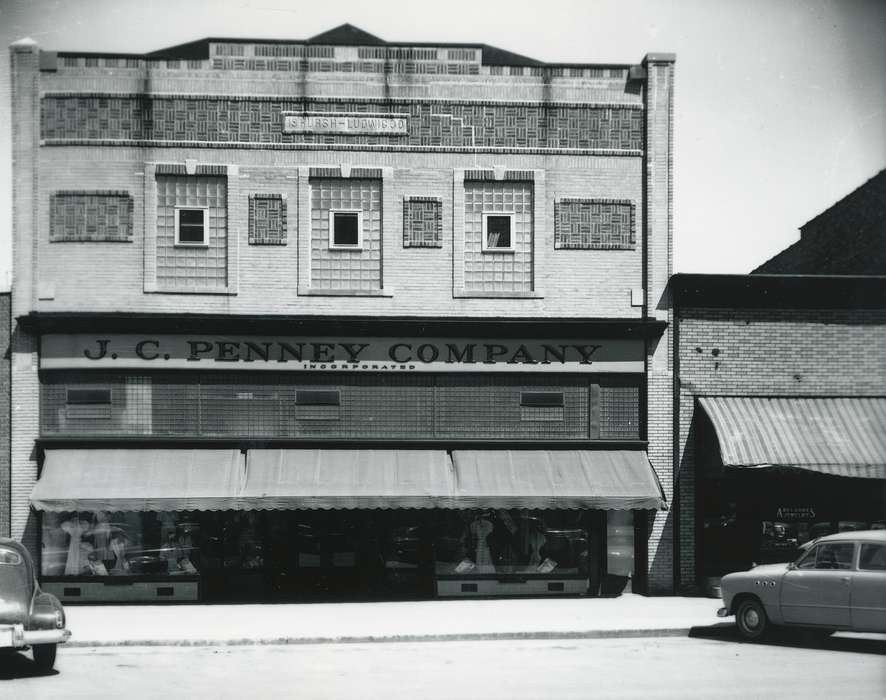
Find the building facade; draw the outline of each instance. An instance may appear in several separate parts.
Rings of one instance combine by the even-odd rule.
[[[332,596],[550,595],[672,590],[672,371],[665,289],[671,269],[671,182],[674,56],[651,53],[638,65],[552,65],[483,45],[390,44],[347,25],[305,41],[208,39],[144,55],[55,54],[24,40],[12,46],[14,201],[11,530],[40,556],[43,585],[64,600],[295,600]]]
[[[793,560],[804,542],[837,531],[886,527],[886,399],[882,377],[886,376],[886,282],[883,278],[773,275],[676,275],[671,280],[675,317],[673,332],[676,360],[675,436],[678,443],[676,501],[679,546],[675,566],[681,590],[715,589],[720,575],[759,564]]]

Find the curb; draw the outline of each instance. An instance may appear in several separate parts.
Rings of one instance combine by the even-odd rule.
[[[93,641],[85,640],[69,641],[64,646],[70,648],[103,647],[159,647],[163,646],[194,647],[237,646],[350,644],[440,642],[523,640],[592,639],[669,637],[689,637],[691,627],[674,628],[619,629],[613,630],[560,631],[481,633],[460,633],[452,634],[321,637],[290,637],[206,639],[98,640]]]

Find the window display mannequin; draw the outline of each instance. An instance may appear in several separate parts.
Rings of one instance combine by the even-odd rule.
[[[116,534],[111,538],[110,547],[115,559],[115,563],[111,572],[113,574],[125,574],[129,572],[129,563],[126,558],[126,544],[125,537],[121,534]]]
[[[80,519],[79,513],[74,513],[70,519],[61,523],[60,528],[69,535],[69,539],[68,552],[64,572],[65,575],[79,575],[81,571],[86,565],[86,558],[83,554],[81,548],[82,537],[89,533],[91,526],[89,521]]]
[[[112,562],[114,558],[113,553],[110,548],[111,527],[108,521],[108,513],[104,511],[97,511],[93,517],[93,523],[90,532],[96,557],[99,561],[104,562],[106,566]]]
[[[494,573],[495,569],[489,545],[487,539],[492,532],[494,527],[487,513],[484,513],[477,516],[471,523],[469,527],[472,539],[475,544],[475,553],[474,562],[475,566],[472,570],[472,573],[480,574],[489,573]]]
[[[539,521],[534,518],[529,521],[529,529],[527,539],[527,546],[529,554],[528,566],[532,567],[536,567],[542,562],[541,553],[541,549],[546,543],[546,538],[541,528],[542,527]]]

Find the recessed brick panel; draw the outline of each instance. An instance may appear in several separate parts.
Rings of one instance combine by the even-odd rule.
[[[404,201],[403,228],[403,247],[414,247],[437,248],[442,247],[442,200],[434,197],[406,197]]]
[[[274,194],[256,194],[249,196],[249,220],[248,241],[250,245],[287,245],[287,204],[282,195]]]
[[[133,201],[128,192],[108,191],[81,192],[68,191],[55,193],[51,196],[50,213],[50,242],[76,241],[89,242],[114,241],[130,242],[132,238],[132,219]]]
[[[584,199],[563,199],[555,203],[555,227],[554,248],[562,249],[632,250],[636,246],[635,223],[635,206],[632,201],[622,200]]]

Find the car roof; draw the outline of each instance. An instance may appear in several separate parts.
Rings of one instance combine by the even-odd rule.
[[[867,541],[886,542],[886,530],[865,530],[861,531],[847,531],[824,536],[815,541],[817,542],[850,541],[862,540]]]

